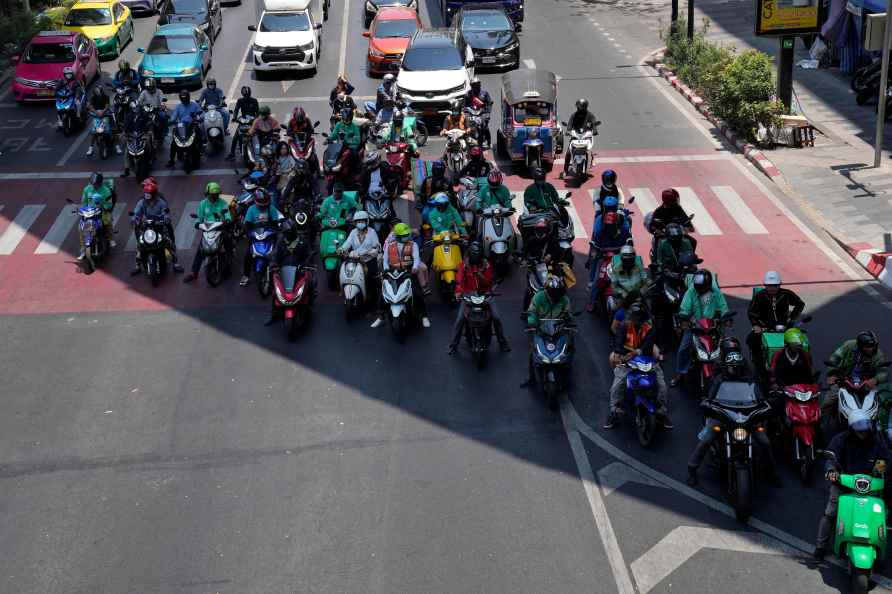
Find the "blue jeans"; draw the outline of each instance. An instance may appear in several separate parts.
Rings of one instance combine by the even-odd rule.
[[[691,366],[691,351],[693,348],[693,336],[691,330],[685,330],[681,338],[676,358],[676,370],[679,375],[683,375],[688,372]]]

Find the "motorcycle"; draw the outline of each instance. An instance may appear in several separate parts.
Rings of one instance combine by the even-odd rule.
[[[454,295],[456,274],[462,259],[460,242],[461,238],[457,233],[450,231],[444,231],[433,236],[433,270],[439,274],[439,288],[444,302],[452,304],[456,301]]]
[[[868,368],[860,372],[854,371],[839,381],[837,422],[840,428],[847,427],[849,415],[855,410],[859,410],[863,412],[871,419],[879,423],[880,396],[876,387],[872,387],[866,382],[877,374],[878,369]],[[887,368],[892,366],[892,362],[884,362],[878,368]],[[825,361],[824,365],[829,368],[834,367],[830,361]],[[826,434],[834,434],[831,430]]]
[[[489,128],[489,114],[481,107],[468,106],[464,108],[465,117],[468,128],[468,135],[475,140],[479,146],[483,146],[486,139],[484,132]]]
[[[370,193],[366,198],[364,202],[364,209],[369,215],[371,228],[373,228],[379,238],[386,238],[390,231],[391,224],[395,217],[395,213],[392,199],[379,189]]]
[[[711,383],[717,372],[717,366],[720,354],[719,343],[723,336],[724,328],[735,316],[737,312],[730,312],[718,318],[705,318],[697,320],[691,327],[693,356],[691,366],[685,378],[688,394],[701,400],[709,393]]]
[[[209,145],[209,154],[219,154],[224,148],[225,138],[225,134],[223,114],[216,105],[207,105],[203,118],[204,131]],[[221,107],[225,109],[225,104]]]
[[[524,298],[523,307],[523,311],[526,312],[533,297],[537,293],[544,288],[547,279],[551,271],[547,263],[530,259],[525,262],[521,265],[527,269],[527,290]]]
[[[491,303],[493,294],[466,294],[461,297],[465,305],[464,314],[466,342],[475,360],[478,369],[483,369],[494,331]]]
[[[323,229],[320,236],[320,254],[327,277],[327,283],[330,290],[334,291],[338,290],[339,272],[341,261],[341,257],[337,250],[343,244],[347,237],[347,222],[344,218],[337,219],[331,218],[320,220],[320,224]],[[357,192],[344,192],[345,199],[352,197],[355,202]]]
[[[72,212],[78,216],[78,227],[81,245],[84,252],[84,257],[81,261],[81,266],[86,274],[91,274],[106,256],[110,249],[106,230],[102,218],[102,210],[94,206],[80,206]],[[67,203],[76,204],[71,200],[66,198]]]
[[[870,578],[876,564],[882,562],[885,558],[887,546],[886,515],[884,496],[885,478],[861,474],[839,474],[836,484],[841,488],[837,506],[837,524],[834,532],[833,551],[838,557],[848,560],[852,592],[856,594],[867,594],[870,588]],[[836,453],[825,449],[822,455],[836,463]]]
[[[582,130],[578,130],[574,129],[570,130],[570,148],[569,163],[564,177],[572,179],[580,186],[588,179],[590,170],[592,163],[592,155],[594,140],[594,136],[597,132],[589,128]]]
[[[387,175],[390,179],[399,180],[399,184],[394,194],[398,195],[405,191],[410,187],[412,178],[411,169],[411,159],[409,155],[409,145],[404,142],[397,142],[393,141],[386,144],[384,148],[387,170]]]
[[[476,207],[479,196],[477,180],[469,177],[464,177],[459,182],[459,188],[457,196],[458,210],[460,216],[466,229],[476,229],[475,221],[476,213]]]
[[[419,320],[420,313],[415,306],[410,271],[405,269],[391,269],[383,274],[382,289],[384,301],[387,306],[386,312],[391,329],[398,342],[402,342],[410,326],[416,324]]]
[[[173,155],[174,160],[182,160],[183,170],[187,175],[199,167],[201,147],[197,135],[196,127],[198,123],[193,121],[191,122],[178,122],[174,128],[173,133],[174,154]]]
[[[479,211],[479,223],[478,236],[481,240],[485,256],[494,266],[495,273],[498,278],[504,278],[509,273],[511,254],[515,248],[515,236],[511,217],[516,211],[512,208],[506,209],[495,206]]]
[[[151,105],[144,105],[142,108],[150,124],[150,128],[153,134],[153,138],[162,140],[167,136],[166,115],[166,107],[162,107],[156,108]],[[158,148],[157,143],[155,143],[155,151]],[[162,102],[166,102],[166,98],[162,98]]]
[[[347,159],[344,164],[340,162],[342,154],[345,150],[342,134],[340,138],[334,138],[323,133],[323,136],[327,138],[328,142],[323,155],[323,171],[328,187],[326,192],[330,193],[334,183],[339,180],[348,180],[353,177],[350,169],[350,159]],[[349,169],[346,171],[342,170],[345,166]]]
[[[83,92],[75,93],[66,85],[56,87],[55,94],[55,104],[61,130],[64,136],[68,137],[84,124],[86,117],[86,102]]]
[[[756,383],[725,381],[720,386],[714,398],[702,400],[701,406],[708,419],[715,420],[716,424],[704,427],[702,431],[714,431],[723,435],[711,444],[711,453],[720,474],[725,479],[727,492],[732,501],[736,517],[741,522],[746,522],[751,515],[754,483],[753,433],[766,430],[763,423],[772,413],[771,405],[758,397]]]
[[[616,307],[611,280],[609,276],[609,270],[613,257],[618,254],[620,248],[614,247],[602,249],[592,240],[590,244],[590,261],[597,262],[597,269],[593,274],[592,307],[595,314],[610,323],[612,319],[611,314]]]
[[[762,355],[763,359],[761,362],[763,371],[770,369],[773,358],[775,354],[784,348],[784,332],[789,328],[795,327],[803,329],[804,325],[811,321],[811,316],[804,316],[801,320],[789,326],[781,325],[777,325],[773,328],[769,330],[764,324],[759,324],[763,329],[761,335]],[[806,353],[810,352],[810,347],[807,335],[802,331],[802,348]],[[754,290],[753,296],[759,291]]]
[[[118,126],[122,126],[129,111],[131,101],[136,101],[137,97],[131,91],[127,86],[116,86],[114,89],[114,95],[112,99],[112,109],[114,120]]]
[[[153,287],[157,287],[162,277],[167,271],[168,263],[172,258],[169,241],[166,234],[166,222],[159,219],[154,219],[146,217],[138,225],[135,232],[137,240],[137,249],[138,259],[145,275],[150,278]],[[135,215],[131,211],[130,216]]]
[[[821,409],[819,401],[820,393],[818,385],[812,384],[797,384],[783,387],[783,393],[785,404],[784,426],[786,439],[791,445],[792,459],[798,472],[801,482],[805,485],[809,484],[816,457],[815,443],[818,429],[820,425]]]
[[[92,117],[92,126],[91,133],[95,140],[96,149],[99,154],[100,158],[104,160],[108,158],[113,142],[113,138],[112,123],[110,118],[107,114],[107,110],[99,110],[91,113]]]
[[[231,273],[232,253],[227,248],[224,240],[225,226],[225,221],[195,222],[195,228],[202,232],[200,244],[198,249],[205,255],[205,271],[208,284],[213,287],[217,286]],[[190,218],[197,219],[197,214],[191,213]]]
[[[646,448],[651,445],[655,436],[658,424],[656,418],[656,413],[659,408],[657,376],[656,372],[657,360],[650,356],[637,355],[624,363],[630,370],[626,378],[625,393],[630,405],[629,410],[635,410],[636,433],[640,444]]]
[[[533,333],[533,345],[531,361],[537,382],[542,388],[544,396],[548,405],[551,410],[556,410],[558,406],[558,397],[568,389],[571,375],[571,367],[574,351],[573,335],[576,331],[576,327],[561,319],[544,318],[539,320],[539,328],[526,330]]]
[[[257,287],[260,297],[264,299],[268,297],[272,290],[272,281],[270,269],[272,255],[275,248],[277,228],[274,222],[255,227],[251,232],[251,242],[250,247],[254,264],[254,269]]]
[[[149,176],[154,163],[156,154],[152,132],[149,129],[144,131],[128,134],[126,138],[126,159],[130,167],[133,171],[137,182],[141,182]]]
[[[408,104],[400,100],[396,102],[396,107],[401,110],[404,115],[404,121],[403,125],[405,129],[414,131],[415,140],[416,144],[419,148],[425,146],[429,135],[425,122],[417,117],[417,115]],[[371,121],[375,121],[377,113],[375,106],[375,101],[366,101],[364,105],[365,109],[365,118]]]
[[[351,321],[369,300],[366,283],[366,275],[367,271],[362,258],[356,256],[355,252],[344,255],[340,268],[339,278],[345,304],[345,313],[347,321]]]
[[[273,303],[276,310],[281,310],[286,334],[290,340],[294,340],[309,321],[315,296],[313,288],[312,277],[315,271],[314,267],[283,266],[274,270],[272,274],[272,281],[274,289],[274,298]]]
[[[245,140],[246,153],[247,159],[246,166],[252,166],[262,159],[262,149],[267,146],[271,146],[274,150],[279,138],[278,133],[272,131],[267,133],[259,132],[248,135]]]
[[[460,178],[461,173],[468,161],[468,146],[465,137],[467,131],[457,128],[445,131],[447,142],[443,161],[446,165],[447,174],[454,183],[457,183]]]
[[[249,133],[253,124],[254,118],[249,115],[240,115],[236,121],[236,127],[235,136],[233,140],[241,157],[245,167],[253,166],[253,162],[249,153],[250,137]]]

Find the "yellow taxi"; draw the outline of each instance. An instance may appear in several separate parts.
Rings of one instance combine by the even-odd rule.
[[[63,29],[82,33],[95,41],[100,57],[117,57],[123,47],[133,39],[134,27],[131,11],[118,0],[81,0],[74,3],[68,11],[64,19]]]

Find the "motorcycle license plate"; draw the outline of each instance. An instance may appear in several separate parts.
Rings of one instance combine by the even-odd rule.
[[[160,80],[161,84],[173,84],[175,83],[175,79],[173,78],[161,78]]]
[[[494,57],[482,57],[481,59],[481,63],[486,64],[494,64],[496,60],[495,59]]]

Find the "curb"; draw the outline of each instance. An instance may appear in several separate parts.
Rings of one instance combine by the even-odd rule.
[[[892,252],[886,252],[871,246],[871,244],[863,242],[847,244],[842,241],[828,230],[824,229],[827,234],[845,251],[863,267],[867,272],[881,283],[887,287],[892,288]]]
[[[653,68],[682,95],[690,103],[720,131],[724,138],[739,150],[744,156],[748,160],[765,175],[774,181],[781,176],[781,172],[765,155],[760,149],[738,137],[737,133],[725,122],[712,114],[704,100],[685,84],[680,81],[668,67],[659,61],[665,52],[665,48],[661,48],[651,53],[643,62]]]

